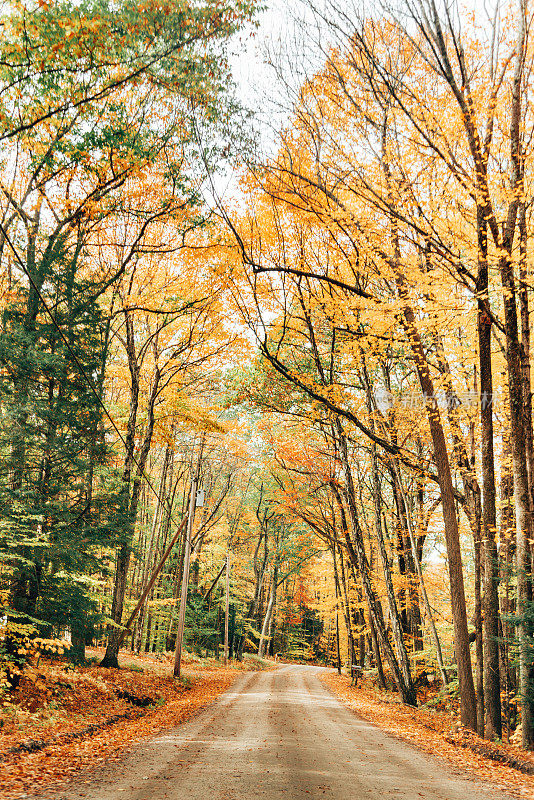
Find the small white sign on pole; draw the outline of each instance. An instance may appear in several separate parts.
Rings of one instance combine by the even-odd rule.
[[[205,499],[205,492],[203,489],[199,489],[196,494],[196,507],[201,509],[204,505]]]

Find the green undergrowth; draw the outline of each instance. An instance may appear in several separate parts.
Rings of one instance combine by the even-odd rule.
[[[247,667],[251,670],[256,671],[260,671],[272,669],[273,662],[253,654],[246,653],[244,656],[244,662]]]

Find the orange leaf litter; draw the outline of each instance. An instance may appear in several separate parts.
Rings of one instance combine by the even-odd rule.
[[[46,722],[26,712],[29,723],[16,730],[0,713],[0,758],[1,762],[0,797],[4,800],[14,800],[31,792],[59,789],[71,780],[82,778],[107,760],[119,758],[138,741],[183,722],[209,705],[233,683],[239,673],[237,669],[225,669],[215,665],[187,665],[183,672],[191,685],[185,686],[172,681],[171,666],[168,662],[164,664],[152,664],[154,671],[142,674],[127,669],[118,671],[91,667],[76,673],[72,690],[62,690],[66,696],[52,706],[60,708],[60,719]],[[118,721],[99,731],[69,742],[52,743],[37,752],[7,753],[8,749],[23,742],[51,740],[73,732],[82,731],[90,725],[106,723],[116,713],[129,713],[143,715]],[[117,695],[117,690],[148,698],[163,704],[140,710]],[[50,673],[61,687],[73,675],[56,667],[44,667],[40,685],[52,683]],[[23,699],[19,705],[32,708],[32,686],[22,689]],[[134,667],[142,663],[146,670],[147,660],[124,654],[122,661],[133,662]],[[44,696],[50,698],[50,689]]]
[[[460,728],[456,720],[451,715],[422,708],[412,708],[401,703],[393,696],[366,686],[352,687],[348,676],[325,672],[320,679],[343,703],[360,716],[403,741],[416,745],[419,749],[436,757],[444,759],[451,766],[484,781],[491,782],[494,788],[500,789],[517,798],[534,798],[534,776],[522,774],[512,767],[497,763],[491,759],[462,746],[462,742],[473,741],[484,745],[484,740]],[[533,755],[511,745],[486,744],[494,751],[516,758],[525,763],[534,763]]]

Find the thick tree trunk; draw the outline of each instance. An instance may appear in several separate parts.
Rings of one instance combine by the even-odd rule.
[[[527,31],[527,5],[525,0],[519,0],[520,12],[510,106],[510,177],[511,197],[501,235],[496,224],[492,227],[496,246],[500,248],[499,266],[501,277],[506,343],[506,353],[510,408],[510,431],[516,516],[517,613],[518,619],[517,631],[519,643],[519,694],[521,698],[522,744],[525,749],[530,749],[534,744],[534,710],[531,703],[531,647],[530,626],[526,616],[530,597],[531,558],[530,553],[530,540],[532,536],[532,505],[528,477],[526,446],[524,390],[521,360],[521,344],[519,340],[515,282],[512,254],[517,223],[521,205],[524,201],[524,157],[521,128],[524,62]]]
[[[524,424],[527,474],[529,487],[531,510],[534,511],[534,436],[532,420],[532,402],[530,352],[530,319],[527,280],[527,240],[528,242],[525,203],[521,202],[519,209],[520,260],[519,268],[520,284],[521,342],[521,361],[523,384]],[[526,546],[525,560],[526,568],[529,574],[527,579],[526,594],[531,604],[533,600],[533,592],[532,577],[534,573],[534,520],[531,515],[531,535]],[[529,707],[528,715],[531,725],[534,724],[534,661],[531,656],[531,664],[528,677],[528,695],[525,701]],[[529,622],[527,634],[531,639],[534,633],[532,624]],[[528,745],[532,748],[534,744],[534,732],[532,731]]]
[[[519,693],[521,698],[523,747],[529,749],[534,743],[534,718],[529,700],[530,690],[530,665],[531,653],[529,625],[526,616],[530,595],[529,581],[531,564],[529,542],[532,531],[531,508],[525,446],[523,387],[521,364],[521,346],[519,341],[515,286],[511,259],[507,254],[501,258],[501,270],[505,316],[506,346],[510,411],[510,433],[516,518],[517,613],[518,619],[517,632],[519,643]]]
[[[483,603],[484,698],[486,713],[484,735],[491,740],[502,736],[498,637],[499,619],[498,590],[498,567],[496,541],[496,500],[493,434],[493,388],[491,350],[491,318],[488,312],[489,298],[488,294],[487,231],[487,222],[483,215],[483,210],[479,207],[477,211],[478,248],[477,301],[478,305],[477,320],[479,351],[480,385],[481,456],[482,478],[484,598]]]
[[[398,294],[402,304],[402,323],[411,348],[422,393],[432,440],[440,490],[447,550],[455,649],[457,663],[460,694],[460,714],[462,725],[477,731],[476,700],[470,653],[462,559],[452,477],[447,445],[429,366],[418,328],[415,314],[410,304],[407,286],[401,266],[401,251],[396,218],[392,215],[390,223],[390,231],[393,257],[391,263],[395,273]],[[389,191],[391,188],[391,177],[387,154],[387,118],[383,130],[383,149],[382,166]],[[392,210],[395,205],[392,199]]]

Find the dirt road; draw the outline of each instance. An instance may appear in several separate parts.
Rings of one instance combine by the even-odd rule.
[[[213,705],[194,720],[138,746],[122,761],[110,767],[91,783],[64,791],[58,796],[67,800],[244,800],[386,800],[392,798],[413,800],[507,800],[501,793],[493,792],[460,775],[455,775],[440,763],[387,735],[352,713],[330,694],[317,677],[319,668],[288,666],[275,671],[245,675]]]

